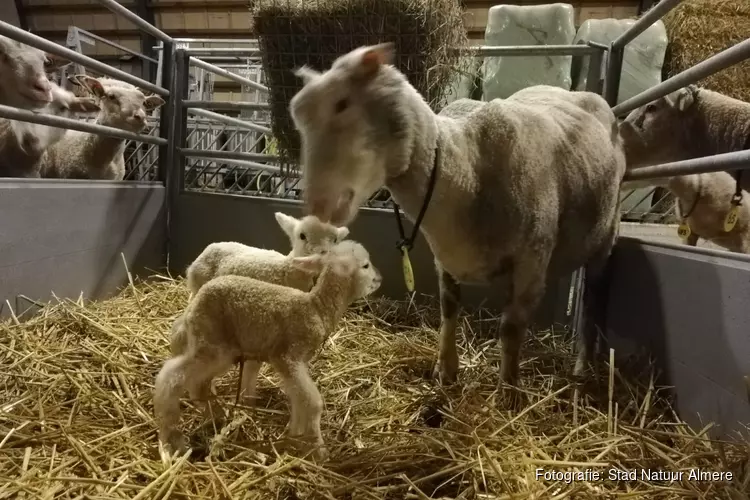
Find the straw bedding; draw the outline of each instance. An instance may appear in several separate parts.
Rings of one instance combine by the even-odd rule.
[[[230,414],[219,436],[198,428],[197,410],[186,402],[182,419],[195,447],[188,459],[165,463],[159,458],[151,400],[154,377],[168,354],[168,335],[173,318],[186,304],[187,294],[183,282],[157,276],[147,282],[132,284],[111,300],[91,303],[64,301],[44,307],[38,315],[23,324],[12,320],[0,324],[0,378],[3,390],[0,412],[0,498],[153,499],[171,498],[302,499],[342,499],[619,498],[630,492],[629,498],[746,498],[750,477],[747,447],[708,441],[704,432],[694,433],[678,421],[652,386],[627,382],[617,370],[601,373],[602,394],[596,403],[584,403],[586,398],[572,399],[569,383],[558,374],[568,373],[574,360],[567,342],[552,333],[539,333],[529,340],[522,371],[527,380],[525,409],[514,414],[501,409],[496,400],[497,353],[490,339],[497,322],[487,314],[476,313],[462,324],[469,342],[461,342],[461,384],[441,390],[427,380],[435,349],[437,311],[409,308],[407,304],[373,300],[353,308],[311,365],[326,404],[322,428],[333,457],[324,465],[278,452],[275,444],[288,420],[286,403],[271,369],[262,371],[259,408],[233,407],[236,370],[219,380],[219,394]],[[579,471],[596,470],[604,473],[610,467],[633,469],[733,471],[735,478],[732,482],[570,481],[536,480],[535,470]]]
[[[461,3],[456,0],[258,0],[254,9],[254,29],[259,41],[267,84],[270,88],[270,98],[273,134],[279,140],[279,153],[293,162],[298,159],[300,140],[288,112],[289,102],[303,84],[291,71],[297,67],[307,64],[320,71],[328,69],[336,58],[360,46],[389,41],[395,42],[397,58],[395,64],[434,109],[441,109],[457,71],[468,69],[468,63],[446,49],[467,46],[468,40],[462,17]]]
[[[746,0],[691,0],[682,3],[665,16],[664,20],[670,42],[665,59],[665,75],[670,77],[687,69],[715,54],[745,40],[750,30],[750,3]],[[698,85],[750,103],[750,61],[744,61],[701,81]]]

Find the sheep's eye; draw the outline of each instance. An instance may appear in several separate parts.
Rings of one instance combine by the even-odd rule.
[[[364,265],[363,266],[364,269],[369,269],[370,265],[369,263]]]
[[[652,112],[656,110],[656,105],[652,103],[646,106],[645,111],[648,113]]]
[[[114,100],[116,98],[114,94],[115,93],[108,93],[107,96],[109,99]]]
[[[300,233],[300,235],[299,236],[302,241],[305,241],[306,240],[306,236],[305,233]]]
[[[335,111],[336,113],[340,113],[344,111],[348,106],[348,100],[345,98],[336,102],[335,107]]]

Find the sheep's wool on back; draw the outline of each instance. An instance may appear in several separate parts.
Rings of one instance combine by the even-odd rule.
[[[537,6],[499,5],[489,8],[485,40],[487,46],[500,46],[567,45],[571,44],[575,35],[574,19],[575,13],[572,5],[563,2]],[[495,98],[506,98],[519,90],[534,85],[550,85],[570,90],[572,56],[539,56],[529,57],[505,56],[485,58],[484,69],[483,100],[488,101]]]
[[[664,23],[660,20],[648,28],[627,45],[624,52],[622,71],[617,102],[620,103],[660,83],[662,79],[662,67],[664,63],[668,39]],[[580,27],[573,43],[582,44],[592,41],[608,45],[632,26],[636,20],[628,19],[588,19]],[[574,69],[574,90],[586,90],[589,61],[587,57],[582,57],[580,66]]]

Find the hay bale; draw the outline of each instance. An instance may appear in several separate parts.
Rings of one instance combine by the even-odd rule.
[[[254,26],[262,54],[266,83],[270,88],[270,98],[273,132],[279,143],[279,152],[287,161],[297,161],[301,141],[293,125],[288,109],[290,99],[302,88],[302,83],[291,71],[305,63],[318,70],[327,69],[337,57],[359,46],[391,41],[396,45],[396,65],[435,110],[440,109],[444,104],[456,71],[466,66],[457,55],[445,50],[450,47],[464,47],[469,43],[462,18],[462,9],[458,0],[259,0],[254,10]]]
[[[459,348],[462,361],[461,383],[443,389],[427,379],[435,355],[439,310],[384,300],[372,300],[353,308],[310,366],[326,404],[321,426],[332,460],[319,465],[281,453],[279,438],[290,417],[276,374],[266,364],[260,376],[257,408],[233,407],[237,373],[235,369],[217,383],[219,398],[230,415],[223,429],[200,428],[199,412],[193,404],[183,405],[183,424],[194,448],[188,460],[164,464],[159,457],[152,402],[154,377],[169,355],[169,331],[175,316],[184,309],[188,294],[184,282],[163,278],[130,286],[112,299],[98,302],[65,301],[47,306],[28,322],[0,321],[0,497],[35,499],[130,498],[139,500],[228,498],[260,500],[288,499],[529,498],[744,498],[750,475],[747,444],[713,442],[706,431],[695,432],[677,420],[651,379],[611,378],[614,398],[608,399],[609,370],[598,375],[601,393],[595,403],[575,395],[565,375],[576,362],[569,336],[548,332],[528,337],[525,359],[521,366],[526,407],[519,413],[508,412],[496,401],[499,357],[494,341],[498,320],[485,310],[465,318]],[[596,471],[604,475],[611,466],[624,470],[686,471],[676,482],[536,479],[537,467],[549,472]],[[696,467],[708,472],[733,471],[733,481],[690,481],[687,472]]]
[[[746,0],[690,0],[682,3],[665,16],[664,21],[670,41],[665,59],[665,77],[671,77],[736,44],[745,40],[750,30],[750,2]],[[750,103],[750,61],[746,60],[699,82],[698,85]]]

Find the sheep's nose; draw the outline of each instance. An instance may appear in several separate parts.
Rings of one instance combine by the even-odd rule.
[[[48,81],[40,79],[36,81],[36,82],[32,84],[32,90],[40,94],[44,94],[48,102],[52,100],[51,87]]]
[[[144,122],[146,118],[146,115],[144,111],[142,110],[137,110],[134,114],[134,118],[139,121]]]

